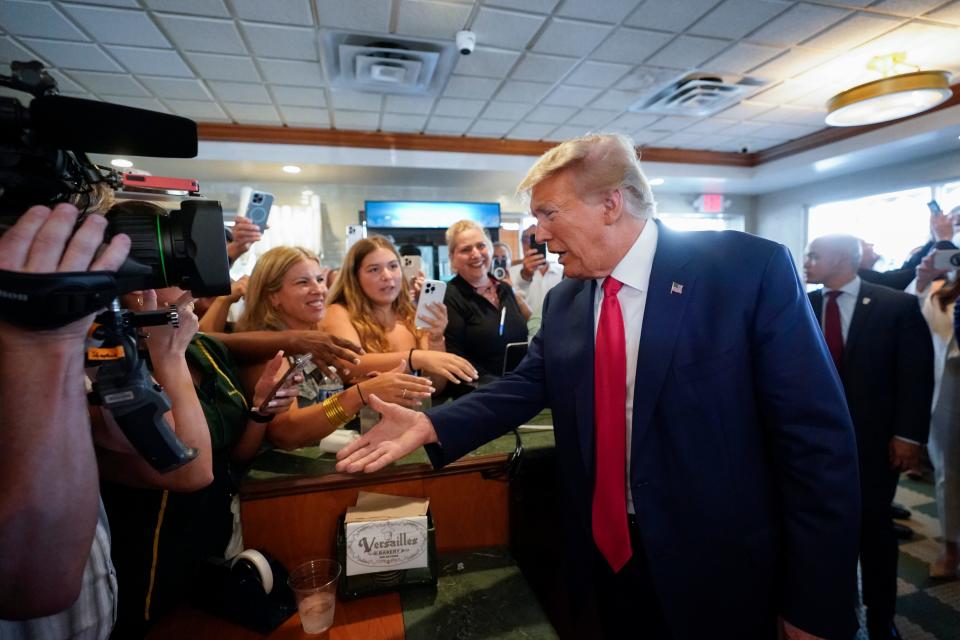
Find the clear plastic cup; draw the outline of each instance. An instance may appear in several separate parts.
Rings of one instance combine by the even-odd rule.
[[[336,600],[336,588],[342,569],[337,561],[326,559],[313,559],[298,566],[289,574],[288,583],[295,595],[303,631],[308,634],[318,634],[326,632],[333,624]]]

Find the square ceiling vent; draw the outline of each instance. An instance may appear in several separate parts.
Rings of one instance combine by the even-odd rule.
[[[327,32],[323,38],[324,54],[323,58],[330,81],[334,87],[356,91],[376,93],[416,95],[437,95],[444,86],[458,55],[453,40],[449,42],[436,42],[401,39],[385,36],[367,35],[339,32]]]
[[[673,80],[653,95],[642,99],[628,107],[628,111],[682,116],[701,117],[712,115],[741,102],[769,84],[766,80],[746,76],[734,76],[705,72],[691,72]]]

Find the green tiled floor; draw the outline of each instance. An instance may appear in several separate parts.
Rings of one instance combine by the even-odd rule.
[[[914,481],[904,478],[898,489],[896,500],[912,511],[912,518],[900,522],[911,527],[915,534],[913,540],[901,542],[899,568],[897,624],[905,640],[960,640],[960,581],[929,580],[929,563],[936,558],[940,548],[940,530],[933,493],[933,485],[926,481]],[[858,637],[863,640],[867,638],[865,631]]]

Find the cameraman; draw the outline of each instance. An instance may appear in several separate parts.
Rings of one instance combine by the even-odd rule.
[[[116,584],[110,557],[109,529],[98,497],[98,476],[84,387],[83,350],[92,315],[62,327],[43,331],[24,329],[0,321],[0,430],[4,443],[0,453],[0,619],[0,637],[67,637],[100,638],[108,636],[115,616]],[[0,270],[35,273],[117,270],[129,251],[130,239],[121,233],[113,237],[104,251],[96,257],[107,223],[101,216],[89,216],[74,234],[78,211],[71,204],[59,204],[52,210],[43,206],[31,207],[0,239]]]

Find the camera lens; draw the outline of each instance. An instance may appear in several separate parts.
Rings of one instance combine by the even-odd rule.
[[[955,254],[951,255],[949,261],[952,266],[956,267],[960,267],[960,253],[953,253]]]

